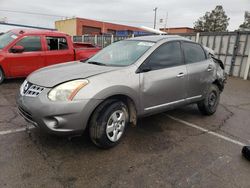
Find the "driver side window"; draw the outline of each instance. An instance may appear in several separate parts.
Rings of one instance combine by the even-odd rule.
[[[150,56],[148,60],[146,60],[146,66],[151,68],[153,70],[161,69],[166,68],[182,65],[184,64],[181,51],[180,42],[175,41],[173,42],[168,42],[163,44],[156,49]]]
[[[15,46],[23,46],[24,48],[24,52],[40,51],[42,50],[40,37],[36,36],[27,36],[25,37],[16,43]]]

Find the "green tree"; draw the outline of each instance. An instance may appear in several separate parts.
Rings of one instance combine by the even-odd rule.
[[[245,21],[243,22],[244,23],[239,26],[239,30],[244,30],[249,31],[250,29],[250,12],[245,12]]]
[[[206,12],[204,16],[199,18],[194,24],[194,29],[204,32],[218,32],[227,31],[227,28],[229,24],[229,19],[221,5],[217,5],[214,10],[213,10],[210,12]]]

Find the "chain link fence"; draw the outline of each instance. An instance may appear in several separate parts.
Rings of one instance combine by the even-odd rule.
[[[100,35],[91,36],[87,35],[82,35],[84,36],[73,36],[73,41],[76,42],[86,42],[94,44],[103,48],[109,45],[114,42],[126,39],[127,38],[129,38],[129,36],[119,36],[107,35],[109,36],[102,35],[98,36]]]

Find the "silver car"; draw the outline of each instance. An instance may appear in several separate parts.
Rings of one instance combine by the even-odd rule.
[[[144,37],[138,37],[114,43],[102,50],[94,56],[84,62],[66,63],[43,68],[31,74],[21,86],[17,99],[18,106],[20,113],[27,121],[40,128],[50,133],[61,134],[80,134],[86,129],[88,130],[93,143],[102,148],[109,148],[115,146],[121,139],[128,124],[136,124],[138,117],[141,117],[161,112],[188,104],[193,103],[197,103],[198,107],[202,114],[211,115],[215,112],[219,102],[220,96],[224,86],[225,78],[224,68],[222,62],[216,59],[206,50],[199,44],[179,36],[146,36]]]

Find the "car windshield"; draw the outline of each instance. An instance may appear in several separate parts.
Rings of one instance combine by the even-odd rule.
[[[0,49],[2,49],[6,46],[11,42],[17,38],[18,36],[15,34],[11,32],[8,32],[2,35],[0,35]]]
[[[154,43],[153,42],[139,41],[127,40],[123,40],[125,41],[120,41],[112,44],[105,48],[88,60],[85,62],[87,63],[106,66],[127,66],[132,64],[144,54],[150,47],[154,45]]]

